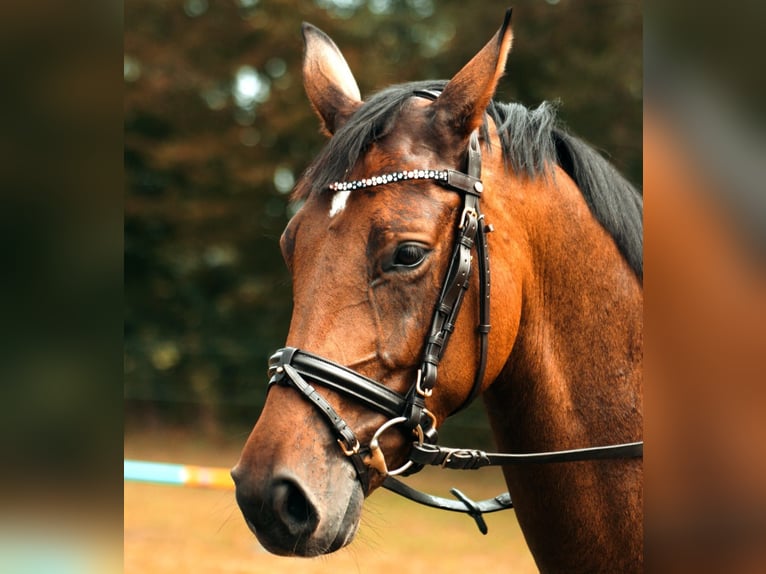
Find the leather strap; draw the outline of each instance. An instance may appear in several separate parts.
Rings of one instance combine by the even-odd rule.
[[[485,466],[551,463],[626,458],[638,458],[643,456],[643,441],[630,443],[551,452],[522,454],[490,453],[473,449],[453,449],[431,444],[414,444],[409,458],[420,467],[427,465],[436,465],[452,469],[477,469]],[[493,498],[477,502],[472,500],[454,487],[450,491],[458,500],[456,501],[435,496],[419,491],[389,476],[383,482],[383,487],[417,503],[444,510],[467,513],[473,518],[482,534],[487,534],[488,528],[481,514],[512,508],[513,504],[508,492],[503,493]]]
[[[448,169],[446,181],[438,182],[444,186],[462,193],[463,207],[458,224],[458,233],[447,273],[437,302],[423,353],[423,360],[417,384],[411,388],[406,397],[406,405],[403,415],[408,419],[406,426],[413,428],[424,420],[425,400],[431,393],[436,383],[438,368],[456,323],[464,296],[469,287],[472,267],[472,251],[477,239],[486,248],[486,239],[479,205],[483,187],[481,180],[481,151],[477,129],[469,137],[466,173]],[[486,361],[487,334],[482,332],[480,359],[471,392],[457,410],[461,409],[473,400],[481,387]],[[480,280],[483,285],[488,280],[488,259],[479,252],[481,265]],[[484,322],[488,325],[488,299],[480,295],[480,316],[487,318]],[[435,429],[428,429],[426,442],[436,443]],[[407,475],[419,471],[422,467],[416,463],[408,470]]]
[[[436,305],[434,316],[423,354],[422,377],[420,385],[422,390],[427,392],[433,389],[437,378],[437,367],[442,357],[454,328],[464,295],[469,286],[469,281],[471,269],[471,252],[478,227],[478,218],[474,212],[465,214],[465,218],[461,223],[461,232],[456,242],[456,246],[442,291]]]
[[[469,406],[478,395],[482,386],[486,369],[488,349],[488,335],[491,327],[490,320],[490,266],[487,236],[494,228],[490,225],[486,225],[480,209],[479,200],[484,188],[480,181],[478,187],[475,183],[473,192],[467,190],[465,210],[472,210],[476,213],[478,220],[478,225],[476,237],[476,247],[479,266],[479,324],[476,329],[480,339],[479,359],[472,389],[463,402],[452,414],[459,412]],[[480,180],[482,167],[480,145],[477,130],[472,133],[469,143],[467,172],[470,177]]]
[[[480,297],[480,315],[483,320],[479,330],[482,335],[481,345],[482,349],[480,363],[471,393],[459,410],[474,398],[482,384],[486,359],[486,340],[484,330],[489,331],[488,281],[489,273],[485,229],[480,209],[480,198],[484,188],[481,179],[481,154],[478,129],[470,135],[466,173],[449,170],[447,181],[441,185],[463,193],[463,209],[458,223],[459,229],[450,265],[436,307],[423,355],[422,375],[420,387],[427,394],[434,387],[437,377],[437,369],[455,326],[465,293],[470,285],[472,250],[476,243],[479,256],[482,290]]]
[[[451,469],[476,469],[488,466],[498,466],[582,461],[608,459],[631,458],[639,458],[643,456],[643,441],[629,443],[550,452],[514,454],[508,453],[489,453],[474,449],[451,448],[429,444],[414,444],[410,454],[410,459],[417,464],[438,466]]]
[[[285,364],[277,369],[269,384],[278,383],[289,384],[301,392],[307,400],[315,406],[328,422],[338,438],[338,443],[353,465],[355,469],[365,494],[369,491],[369,470],[363,459],[361,446],[353,431],[328,402],[289,364]]]
[[[419,491],[388,475],[381,486],[386,489],[417,503],[438,509],[469,514],[475,521],[480,531],[486,535],[488,531],[487,526],[482,516],[484,514],[509,509],[514,507],[510,496],[507,492],[495,497],[477,502],[472,500],[456,488],[449,490],[458,500],[453,500],[435,496]]]
[[[279,377],[275,378],[279,368],[289,364],[298,372],[320,385],[353,398],[367,407],[383,414],[390,418],[400,417],[406,403],[404,396],[390,389],[375,381],[338,364],[316,355],[290,347],[286,347],[277,351],[270,357],[268,375],[271,379],[269,385],[278,381]]]

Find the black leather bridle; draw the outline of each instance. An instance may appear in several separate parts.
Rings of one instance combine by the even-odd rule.
[[[330,186],[333,191],[351,191],[411,180],[430,180],[463,196],[463,207],[453,253],[425,343],[422,362],[416,381],[405,395],[400,394],[369,378],[325,358],[294,348],[282,348],[269,358],[269,386],[276,384],[292,386],[321,413],[335,434],[341,449],[353,465],[365,493],[369,492],[369,469],[373,468],[384,476],[383,487],[416,502],[437,508],[466,513],[473,517],[482,533],[488,533],[482,514],[514,507],[508,492],[484,501],[473,501],[457,489],[450,490],[457,500],[445,499],[415,490],[393,476],[414,474],[428,464],[454,469],[475,469],[492,465],[507,465],[643,457],[643,441],[622,444],[543,453],[516,454],[483,452],[479,450],[447,448],[437,445],[436,419],[426,407],[426,400],[433,392],[437,378],[437,369],[454,327],[471,274],[472,250],[476,248],[479,265],[479,326],[480,352],[473,388],[456,412],[467,406],[480,392],[485,372],[490,325],[489,318],[490,277],[487,235],[493,228],[486,224],[480,210],[480,200],[483,190],[481,179],[481,153],[477,129],[470,135],[466,172],[451,170],[413,170],[385,174],[362,180],[335,183]],[[363,447],[350,427],[323,396],[308,381],[351,398],[389,418],[374,434],[368,446]],[[397,424],[412,432],[416,438],[406,463],[398,469],[388,470],[378,439],[383,433]],[[437,93],[421,90],[414,95],[435,100]]]

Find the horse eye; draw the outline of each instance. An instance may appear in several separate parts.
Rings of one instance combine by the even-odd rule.
[[[421,245],[412,243],[404,243],[398,247],[394,255],[392,262],[392,267],[406,267],[411,268],[416,267],[424,261],[428,253],[427,249]]]

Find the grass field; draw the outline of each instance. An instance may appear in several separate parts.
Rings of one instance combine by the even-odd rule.
[[[199,573],[341,573],[393,572],[397,574],[442,574],[476,572],[508,572],[523,574],[537,571],[521,534],[513,510],[485,516],[490,532],[483,537],[470,518],[464,515],[422,507],[385,491],[377,491],[366,501],[359,532],[351,546],[326,557],[307,559],[275,557],[265,552],[245,525],[230,491],[125,482],[124,488],[124,565],[126,574]],[[231,467],[236,462],[244,436],[216,442],[179,432],[159,431],[152,433],[126,432],[125,458],[213,466]],[[505,490],[499,470],[487,470],[459,473],[429,469],[407,481],[436,495],[448,496],[450,486],[456,486],[473,498],[489,497]]]

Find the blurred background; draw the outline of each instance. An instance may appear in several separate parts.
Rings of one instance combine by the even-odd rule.
[[[127,428],[190,425],[210,436],[230,436],[237,429],[253,425],[264,399],[266,358],[285,341],[291,310],[290,280],[280,256],[278,239],[291,213],[288,198],[294,183],[325,142],[302,87],[300,24],[305,20],[319,26],[337,42],[355,74],[364,97],[391,84],[413,80],[451,77],[487,42],[501,24],[508,1],[418,0],[171,0],[131,0],[125,4],[124,42],[125,268],[124,390]],[[514,46],[496,99],[534,106],[545,100],[559,101],[562,121],[573,131],[603,151],[637,186],[642,180],[642,17],[640,1],[520,0],[513,3]],[[456,421],[461,433],[487,434],[479,408]]]

